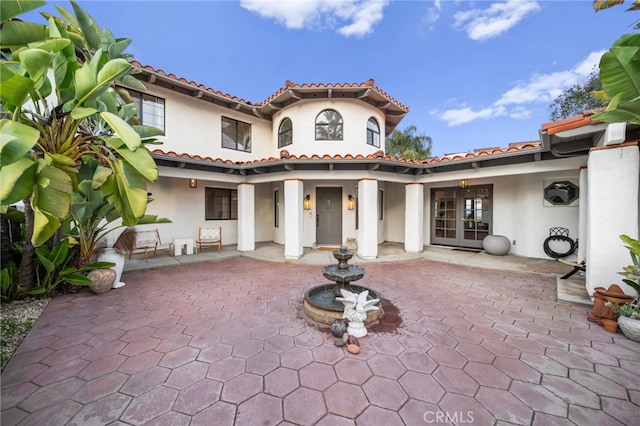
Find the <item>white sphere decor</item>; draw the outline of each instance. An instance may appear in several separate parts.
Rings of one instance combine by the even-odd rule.
[[[493,255],[500,255],[500,256],[508,254],[510,250],[511,244],[509,240],[506,236],[500,235],[487,235],[483,240],[483,247],[486,252]]]

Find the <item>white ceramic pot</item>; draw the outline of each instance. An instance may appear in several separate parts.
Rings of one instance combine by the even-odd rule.
[[[118,288],[124,286],[125,282],[121,282],[121,277],[125,261],[125,255],[118,253],[114,248],[105,248],[97,260],[104,262],[110,262],[115,263],[116,266],[112,268],[116,273],[116,278],[112,288]]]
[[[508,254],[510,250],[511,244],[509,240],[506,236],[500,235],[489,235],[484,238],[482,243],[485,251],[490,254],[495,255],[504,255]]]
[[[621,316],[618,319],[619,327],[625,336],[634,341],[640,342],[640,320],[633,319],[629,317]]]

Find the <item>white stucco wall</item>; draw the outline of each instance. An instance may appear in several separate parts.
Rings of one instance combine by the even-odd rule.
[[[382,234],[380,238],[381,242],[394,242],[399,243],[404,242],[405,236],[405,184],[399,184],[386,182],[384,191],[385,197],[385,206],[384,225]]]
[[[172,151],[205,157],[218,158],[234,161],[249,161],[254,159],[265,158],[273,155],[271,122],[221,107],[211,103],[159,87],[147,83],[147,93],[165,99],[165,132],[164,143],[159,148],[166,152]],[[222,147],[221,138],[222,131],[221,120],[222,116],[251,124],[252,147],[250,153]]]
[[[278,157],[281,149],[286,149],[291,155],[338,155],[357,154],[368,155],[380,150],[384,150],[384,138],[385,126],[384,115],[377,109],[362,101],[350,99],[334,99],[330,100],[308,100],[300,101],[274,114],[272,140],[273,151],[271,155]],[[343,141],[315,141],[315,121],[319,113],[326,109],[332,109],[340,113],[343,119]],[[278,132],[281,121],[287,117],[292,120],[293,132],[293,143],[282,148],[278,148]],[[375,118],[380,129],[380,147],[375,147],[366,143],[367,120],[371,117]]]

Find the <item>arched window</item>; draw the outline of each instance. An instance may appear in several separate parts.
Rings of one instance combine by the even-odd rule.
[[[278,132],[278,149],[288,145],[292,144],[292,122],[290,118],[284,118],[280,124]]]
[[[372,145],[376,147],[380,147],[380,132],[379,127],[376,120],[373,117],[368,119],[367,126],[367,144]]]
[[[315,128],[316,140],[343,140],[343,121],[341,116],[336,110],[328,109],[323,111],[316,117]]]

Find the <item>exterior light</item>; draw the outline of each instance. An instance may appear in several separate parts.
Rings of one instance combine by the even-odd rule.
[[[304,198],[303,205],[305,210],[310,210],[311,208],[311,199],[309,194],[307,194]]]
[[[348,195],[348,210],[354,210],[355,204],[355,200],[353,196],[352,195]]]
[[[467,188],[468,184],[468,179],[459,179],[458,182],[458,187],[461,188]]]
[[[189,181],[189,187],[192,188],[197,188],[197,179],[193,178],[190,178]]]

